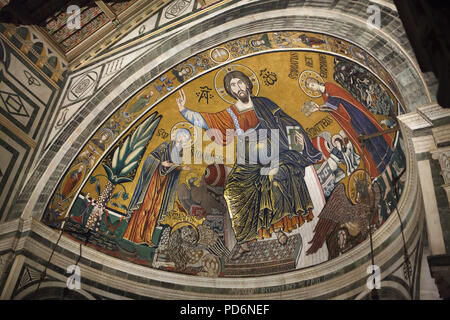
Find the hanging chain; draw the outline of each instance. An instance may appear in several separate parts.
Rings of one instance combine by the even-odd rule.
[[[400,222],[400,226],[402,237],[404,253],[404,260],[403,271],[405,279],[409,280],[410,288],[413,289],[411,288],[412,282],[411,284],[412,278],[412,268],[407,249],[406,244],[406,242],[404,234],[404,229],[403,222],[401,218],[400,213],[397,207],[396,210],[398,218]],[[403,175],[406,171],[406,167],[400,174],[397,178],[394,179],[393,184],[393,193],[395,197],[395,200],[398,207],[399,198],[398,187],[398,183]]]
[[[371,260],[372,266],[375,266],[374,251],[373,247],[372,228],[372,224],[373,216],[375,211],[372,207],[370,201],[369,191],[371,180],[369,183],[365,176],[366,172],[365,155],[365,140],[360,136],[360,141],[362,149],[362,160],[364,176],[364,184],[365,188],[364,192],[363,203],[367,204],[368,209],[369,208],[370,212],[368,216],[369,221],[368,222],[370,247],[371,255]],[[371,292],[371,296],[373,300],[379,300],[378,291],[377,293],[376,285],[375,268],[372,268],[373,288]]]
[[[70,212],[68,216],[63,220],[63,224],[61,228],[55,229],[61,232],[60,233],[56,242],[54,246],[53,247],[51,254],[48,260],[47,261],[43,271],[39,279],[38,285],[35,291],[34,292],[35,297],[36,295],[40,289],[42,283],[45,279],[47,275],[47,271],[51,260],[64,232],[68,232],[73,233],[86,235],[85,244],[86,246],[88,242],[91,235],[91,233],[89,229],[87,233],[75,232],[68,230],[65,229],[66,225],[66,222],[71,218],[72,212]],[[76,266],[77,266],[82,256],[82,243],[80,243],[80,253],[75,265]]]
[[[406,242],[404,234],[404,229],[403,222],[401,218],[400,213],[398,209],[399,198],[398,189],[398,183],[403,175],[406,171],[405,167],[402,172],[392,181],[395,200],[396,202],[396,206],[395,210],[399,219],[401,232],[402,236],[403,246],[403,252],[404,258],[403,271],[404,277],[409,281],[410,290],[412,290],[412,268],[407,249]],[[364,152],[365,152],[364,144],[365,146],[365,141],[382,134],[393,132],[398,130],[398,123],[396,118],[393,118],[396,120],[397,124],[396,130],[385,130],[385,132],[380,132],[374,135],[360,136],[360,141],[362,145],[362,149],[363,167],[365,172]],[[370,218],[369,225],[369,231],[372,263],[374,266],[373,238],[372,240],[372,227],[371,223],[375,212],[375,208],[372,208],[372,214]],[[388,166],[383,157],[382,161],[386,168]],[[372,296],[377,295],[372,289]]]

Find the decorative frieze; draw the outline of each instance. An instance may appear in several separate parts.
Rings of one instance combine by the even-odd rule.
[[[412,112],[402,115],[398,116],[397,119],[402,122],[409,128],[412,130],[417,130],[427,128],[432,126],[433,125],[418,113],[416,112]]]

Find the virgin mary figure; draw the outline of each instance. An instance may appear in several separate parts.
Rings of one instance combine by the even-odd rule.
[[[178,182],[182,168],[180,164],[182,159],[183,145],[190,140],[191,135],[188,129],[181,128],[176,131],[170,142],[165,142],[160,145],[147,157],[128,208],[128,213],[131,213],[131,217],[125,232],[122,238],[138,244],[145,244],[152,247],[155,245],[152,240],[155,227],[159,219],[169,211],[173,209]]]

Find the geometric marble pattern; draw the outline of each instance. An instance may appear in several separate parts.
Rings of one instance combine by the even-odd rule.
[[[58,89],[40,72],[38,67],[30,62],[23,52],[12,45],[0,35],[0,44],[2,48],[2,61],[0,65],[0,115],[14,127],[1,127],[0,134],[0,222],[5,220],[9,210],[13,204],[13,200],[25,179],[36,154],[36,150],[32,150],[24,141],[24,137],[20,138],[21,134],[28,135],[27,143],[34,143],[38,146],[43,133],[46,129],[51,111],[50,107]],[[20,34],[24,34],[25,29],[14,29]],[[0,23],[0,33],[5,26]],[[20,135],[17,130],[23,131]]]
[[[62,57],[57,54],[54,50],[50,49],[49,45],[44,41],[40,37],[31,26],[19,25],[0,23],[0,37],[6,40],[24,55],[34,66],[40,73],[56,86],[62,85],[67,66]]]
[[[102,61],[88,68],[70,74],[62,91],[59,102],[57,102],[59,111],[53,121],[54,124],[50,132],[49,137],[46,143],[48,145],[57,135],[60,130],[76,115],[78,110],[80,110],[88,103],[90,98],[107,84],[120,72],[141,55],[147,51],[147,46],[142,48],[125,51]]]
[[[186,19],[194,19],[198,13],[202,11],[207,12],[206,8],[219,3],[228,3],[232,1],[228,0],[204,0],[200,1],[192,0],[177,0],[173,1],[166,1],[167,2],[162,10],[156,11],[149,15],[145,12],[141,13],[138,19],[136,19],[132,22],[127,22],[127,31],[115,36],[111,44],[104,48],[90,57],[98,57],[103,54],[108,54],[109,51],[119,48],[124,44],[133,40],[138,40],[139,38],[148,39],[156,38],[164,33],[169,29],[179,25],[185,24]],[[88,62],[90,58],[87,59]]]
[[[0,134],[0,169],[1,173],[0,180],[0,224],[6,217],[7,209],[11,204],[11,197],[17,189],[18,185],[17,181],[21,172],[21,168],[23,168],[24,158],[27,154],[28,147],[24,148],[24,143],[21,143],[20,139],[11,134],[7,135],[6,129],[2,127]]]
[[[28,125],[30,120],[32,121],[31,117],[32,113],[34,118],[35,115],[34,112],[36,108],[28,103],[16,93],[12,92],[12,90],[8,90],[9,92],[1,90],[2,89],[11,89],[7,87],[5,82],[0,83],[0,108],[2,109],[2,113],[9,118],[15,123],[24,128],[24,131],[27,131]]]
[[[1,102],[3,102],[2,107],[6,107],[6,110],[12,115],[23,117],[30,117],[30,115],[23,104],[20,97],[16,94],[12,94],[5,92],[0,91],[0,94]]]
[[[95,84],[98,79],[97,73],[90,71],[92,72],[87,73],[83,75],[78,79],[76,79],[70,89],[67,97],[69,101],[77,101],[83,98],[90,93],[93,93]]]
[[[195,1],[193,0],[175,0],[177,1],[172,1],[169,5],[164,8],[161,15],[159,25],[163,25],[173,20],[181,17],[193,11]]]
[[[33,137],[37,131],[44,129],[37,124],[48,114],[48,106],[53,102],[52,100],[56,93],[56,88],[49,83],[36,69],[35,67],[29,64],[22,54],[17,52],[15,48],[11,46],[6,42],[0,40],[5,50],[5,62],[2,66],[2,71],[0,75],[0,113],[26,133]]]
[[[2,144],[1,140],[0,143],[0,152],[1,156],[0,169],[0,195],[4,187],[5,181],[4,183],[3,178],[4,176],[6,181],[10,172],[10,166],[14,164],[12,161],[14,156],[14,154],[6,149]]]
[[[37,281],[41,278],[42,272],[36,270],[28,266],[25,266],[22,273],[22,276],[19,281],[17,286],[17,290],[20,290],[29,284],[33,282]]]

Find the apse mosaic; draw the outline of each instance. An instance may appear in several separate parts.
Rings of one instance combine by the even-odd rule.
[[[43,218],[45,224],[57,228],[64,226],[66,236],[114,257],[162,270],[208,277],[246,277],[281,273],[312,266],[336,258],[354,248],[384,223],[395,209],[402,192],[406,162],[400,134],[397,130],[396,115],[403,113],[397,90],[391,78],[375,59],[354,45],[326,35],[300,32],[273,32],[243,37],[199,53],[157,77],[120,108],[96,131],[66,172],[49,203]]]

